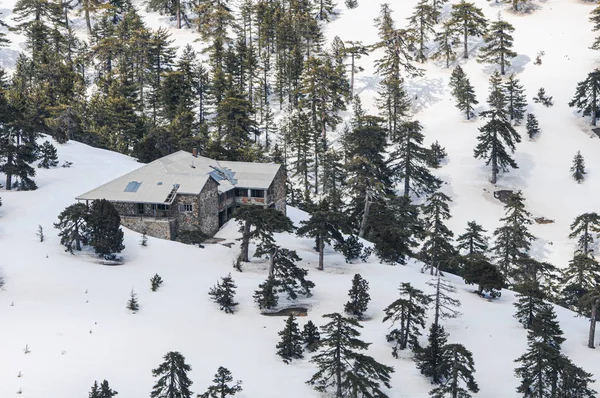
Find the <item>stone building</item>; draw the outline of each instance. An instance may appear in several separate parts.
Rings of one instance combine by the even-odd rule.
[[[286,176],[282,166],[278,164],[226,161],[219,161],[199,156],[195,153],[180,151],[161,158],[90,191],[78,196],[76,200],[88,202],[99,199],[105,199],[113,203],[120,215],[122,225],[140,233],[145,231],[147,235],[165,239],[175,240],[179,231],[200,231],[209,236],[213,236],[225,222],[230,219],[236,207],[247,205],[257,205],[274,208],[286,213],[285,193]]]

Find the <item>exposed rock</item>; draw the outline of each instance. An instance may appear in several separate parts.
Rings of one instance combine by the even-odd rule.
[[[534,218],[535,222],[539,224],[548,224],[553,223],[556,221],[553,219],[548,219],[544,217],[538,217]]]
[[[514,191],[512,190],[498,190],[493,192],[493,194],[495,198],[499,200],[503,203],[506,204],[514,193]]]

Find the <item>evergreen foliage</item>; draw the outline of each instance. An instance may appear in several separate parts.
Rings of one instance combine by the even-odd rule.
[[[456,287],[449,282],[443,279],[438,275],[437,279],[428,281],[427,285],[434,288],[435,292],[429,296],[433,305],[434,313],[433,325],[439,325],[441,319],[449,319],[458,317],[461,313],[455,308],[460,306],[461,304],[459,300],[450,296],[456,292]]]
[[[39,147],[39,155],[40,163],[38,163],[38,168],[44,168],[49,169],[50,167],[54,167],[58,165],[58,160],[56,148],[48,141],[46,141]]]
[[[479,388],[474,378],[475,368],[472,353],[460,344],[447,344],[443,347],[441,368],[441,372],[445,377],[440,386],[435,388],[429,393],[432,398],[458,397],[463,398],[471,398],[470,392],[478,392]]]
[[[456,53],[454,48],[458,41],[457,37],[459,33],[456,26],[448,21],[445,21],[440,29],[435,36],[434,41],[437,45],[436,50],[431,54],[431,58],[435,60],[443,59],[447,68],[450,68],[450,63],[456,61]]]
[[[480,113],[481,117],[488,120],[485,125],[479,128],[480,134],[477,138],[479,142],[474,151],[475,158],[485,159],[487,165],[492,165],[492,174],[490,182],[494,184],[497,182],[497,176],[500,171],[508,171],[508,167],[514,168],[518,168],[517,163],[513,160],[508,151],[514,152],[515,148],[515,144],[521,141],[521,137],[512,126],[505,111],[506,105],[506,98],[501,85],[500,75],[496,72],[490,79],[491,91],[487,101],[491,109]]]
[[[464,50],[463,58],[468,58],[468,37],[480,37],[485,34],[487,26],[487,21],[481,9],[475,6],[475,4],[462,0],[457,4],[453,4],[449,23],[458,31],[462,33]]]
[[[296,251],[278,247],[276,247],[271,256],[271,264],[269,272],[269,276],[273,278],[276,292],[285,292],[289,300],[296,300],[299,294],[308,297],[312,296],[311,290],[316,285],[305,277],[308,275],[308,270],[299,267],[295,264],[301,260]]]
[[[371,248],[364,248],[364,246],[356,236],[351,235],[342,242],[334,242],[334,248],[336,251],[341,252],[344,256],[346,263],[351,263],[355,260],[360,258],[364,263],[371,253]]]
[[[421,334],[420,330],[425,328],[426,311],[432,299],[422,291],[413,287],[410,283],[402,283],[399,288],[400,294],[400,298],[396,300],[384,309],[385,315],[383,322],[390,320],[392,323],[390,328],[395,327],[386,336],[387,342],[394,342],[394,346],[392,350],[392,355],[398,359],[398,350],[403,350],[409,347],[415,351],[419,346],[418,338]]]
[[[451,92],[456,101],[456,106],[459,110],[464,111],[468,121],[475,116],[473,106],[479,103],[476,99],[474,88],[470,83],[468,78],[461,67],[457,64],[451,75],[449,84],[452,90]]]
[[[254,300],[258,305],[261,310],[265,309],[268,310],[272,309],[276,307],[278,303],[278,295],[276,291],[277,283],[273,276],[269,276],[266,281],[259,285],[259,289],[255,291],[255,293],[253,296]]]
[[[107,380],[103,380],[99,386],[96,380],[93,385],[89,394],[89,398],[111,398],[119,394],[117,391],[111,389]]]
[[[539,135],[540,131],[539,124],[537,119],[534,114],[528,112],[527,116],[526,127],[527,133],[530,139],[532,139]]]
[[[514,31],[514,27],[506,21],[500,20],[495,21],[490,24],[484,36],[485,45],[480,48],[480,52],[478,58],[479,62],[499,65],[501,75],[505,75],[505,69],[511,65],[509,59],[517,56],[517,53],[512,50],[513,46],[513,39],[512,34]]]
[[[209,290],[209,294],[214,302],[220,305],[220,309],[225,312],[230,314],[234,313],[235,308],[238,304],[234,299],[236,286],[230,273],[226,277],[221,277],[221,282],[217,282],[215,286]]]
[[[582,114],[584,116],[591,116],[591,124],[595,127],[597,118],[600,113],[599,104],[600,106],[600,70],[596,69],[594,71],[589,73],[586,79],[578,83],[576,91],[573,98],[569,103],[569,106],[577,108],[577,112]]]
[[[42,226],[40,225],[38,225],[38,229],[36,233],[41,243],[42,242],[43,242],[45,237]]]
[[[458,271],[456,262],[457,258],[457,254],[452,244],[453,232],[443,223],[451,217],[448,204],[451,200],[448,196],[443,193],[438,191],[429,196],[422,208],[424,219],[426,235],[420,253],[420,258],[430,270],[430,274],[433,275],[435,270],[436,275],[440,270],[454,272]]]
[[[307,383],[313,386],[319,392],[325,392],[331,389],[335,391],[336,398],[341,398],[351,393],[355,395],[386,397],[388,396],[380,389],[380,383],[390,389],[391,374],[394,368],[377,362],[372,358],[359,352],[368,349],[370,343],[366,343],[359,339],[360,333],[357,329],[362,327],[357,320],[343,317],[340,313],[330,313],[322,317],[332,319],[328,323],[321,327],[322,336],[319,345],[320,351],[310,360],[317,365],[319,369]]]
[[[199,398],[225,398],[228,396],[232,396],[243,390],[241,386],[242,382],[238,380],[232,385],[229,384],[233,381],[232,373],[226,368],[220,366],[217,371],[213,379],[213,383],[204,394],[198,395]]]
[[[108,200],[102,199],[93,201],[91,207],[87,222],[90,228],[90,237],[89,244],[94,248],[96,253],[102,256],[105,256],[116,253],[120,253],[124,248],[123,241],[123,232],[120,227],[120,217],[114,206]]]
[[[294,315],[290,315],[286,320],[284,329],[278,333],[281,338],[276,346],[277,350],[277,354],[281,357],[286,364],[290,363],[292,359],[299,359],[303,358],[302,336],[295,318]]]
[[[139,304],[137,298],[137,296],[133,289],[132,289],[130,293],[130,297],[127,303],[127,309],[128,309],[135,313],[139,310]]]
[[[153,377],[158,378],[151,392],[150,398],[191,398],[193,394],[190,390],[192,383],[187,374],[192,369],[189,365],[185,363],[185,359],[182,353],[170,351],[163,357],[164,361],[157,368],[152,370]]]
[[[507,111],[511,121],[516,125],[519,125],[525,116],[525,108],[527,107],[527,103],[524,89],[520,82],[516,77],[514,73],[512,73],[504,85],[507,104]]]
[[[441,146],[437,140],[431,144],[429,151],[428,166],[432,168],[439,168],[444,160],[447,156],[447,154],[444,147]]]
[[[550,96],[546,96],[545,89],[541,87],[538,91],[537,96],[533,97],[533,101],[536,103],[542,103],[544,106],[549,107],[553,105],[552,98],[554,97]]]
[[[505,280],[502,274],[495,265],[490,262],[483,254],[476,254],[475,255],[467,257],[463,267],[463,274],[462,276],[466,284],[475,284],[479,287],[476,292],[482,297],[486,291],[492,299],[501,296],[501,290],[504,286]]]
[[[318,329],[314,323],[309,320],[304,326],[302,333],[302,338],[307,350],[310,352],[314,352],[318,347],[320,340],[320,334]]]
[[[408,19],[409,25],[416,44],[417,44],[415,59],[417,61],[423,63],[427,60],[427,49],[426,44],[431,34],[435,32],[433,27],[437,21],[438,12],[428,0],[420,0],[416,5],[412,14]]]
[[[585,178],[586,173],[584,159],[579,150],[573,159],[573,164],[570,170],[573,177],[577,183],[582,183]]]
[[[60,230],[59,235],[61,245],[65,246],[65,250],[73,255],[73,250],[81,251],[83,245],[87,244],[90,231],[90,228],[87,223],[89,215],[89,211],[86,205],[82,203],[76,203],[64,209],[58,216],[58,222],[54,224],[55,228]]]
[[[357,7],[358,7],[358,0],[345,0],[345,4],[348,9],[353,9]]]
[[[459,251],[466,252],[466,257],[471,257],[475,255],[485,255],[489,249],[488,238],[486,235],[487,231],[483,229],[483,227],[475,221],[471,221],[467,223],[467,227],[464,233],[458,236],[456,240],[457,244],[456,249]]]
[[[414,359],[421,374],[431,379],[433,384],[440,384],[443,382],[447,375],[443,373],[443,368],[444,360],[443,356],[444,352],[444,347],[446,344],[448,335],[441,325],[431,324],[430,331],[428,337],[428,345],[422,348],[418,348],[415,352]]]
[[[594,233],[600,232],[600,215],[594,212],[590,213],[584,213],[576,217],[570,226],[571,233],[567,236],[571,239],[577,239],[577,248],[576,253],[582,254],[586,257],[593,257],[593,253]]]
[[[344,311],[349,314],[357,317],[357,319],[361,320],[368,307],[368,304],[371,299],[368,292],[369,288],[368,282],[359,274],[355,274],[352,281],[352,286],[348,293],[350,299],[344,306]]]
[[[153,292],[157,291],[160,286],[162,285],[163,281],[161,277],[157,274],[156,274],[150,279],[151,285],[151,289]]]
[[[600,31],[600,6],[597,6],[599,7],[594,8],[590,14],[590,18],[589,19],[593,24],[593,26],[592,31],[596,32]],[[594,42],[590,48],[596,50],[600,49],[600,37],[596,37],[594,41]]]

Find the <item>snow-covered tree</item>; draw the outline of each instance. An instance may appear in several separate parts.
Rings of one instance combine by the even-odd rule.
[[[599,105],[600,97],[600,69],[595,69],[594,71],[589,73],[586,79],[578,83],[574,97],[569,103],[569,107],[576,107],[578,112],[582,113],[585,116],[591,116],[591,124],[595,127],[597,118],[600,113]]]

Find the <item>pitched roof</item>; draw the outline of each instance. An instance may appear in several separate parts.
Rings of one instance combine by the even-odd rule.
[[[171,204],[176,194],[198,194],[210,177],[219,183],[219,192],[225,192],[236,187],[241,187],[253,189],[268,189],[281,165],[275,164],[223,161],[218,161],[201,156],[195,157],[190,153],[183,151],[179,151],[154,161],[88,192],[78,196],[77,200],[89,200],[104,199],[121,202],[154,203]]]

